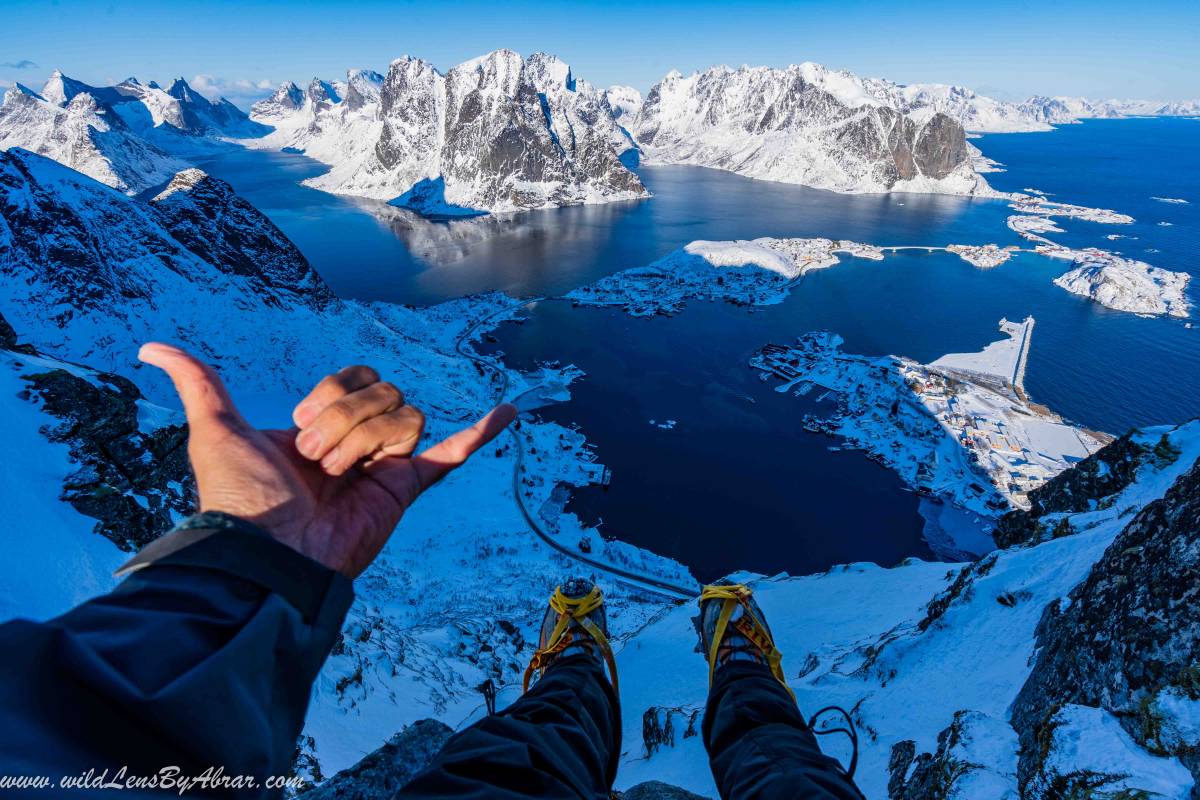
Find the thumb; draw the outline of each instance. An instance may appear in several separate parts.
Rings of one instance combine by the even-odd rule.
[[[476,451],[499,435],[517,416],[517,407],[506,403],[498,406],[471,426],[454,434],[410,459],[416,474],[418,485],[418,494],[430,487],[450,472],[464,463]]]
[[[211,367],[180,348],[152,341],[142,346],[138,354],[139,360],[164,370],[171,379],[182,402],[189,425],[193,430],[215,425],[230,428],[242,427],[246,424],[238,412],[219,377]]]

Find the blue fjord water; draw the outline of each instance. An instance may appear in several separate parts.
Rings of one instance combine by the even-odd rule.
[[[833,441],[801,431],[799,421],[816,400],[775,393],[745,363],[766,342],[787,342],[807,330],[832,329],[843,335],[848,353],[898,353],[926,361],[948,352],[976,350],[995,338],[999,318],[1038,318],[1025,383],[1032,397],[1076,422],[1116,434],[1136,425],[1179,422],[1200,414],[1200,333],[1178,320],[1147,319],[1102,308],[1051,284],[1067,264],[1023,253],[996,269],[979,270],[950,254],[901,253],[876,263],[854,259],[808,276],[782,305],[755,309],[695,302],[676,318],[632,319],[612,309],[574,308],[564,301],[541,301],[521,324],[502,325],[491,349],[519,369],[554,360],[576,364],[588,374],[572,388],[572,400],[537,412],[549,419],[579,425],[613,473],[611,486],[576,490],[568,508],[609,534],[682,560],[704,580],[738,568],[799,574],[854,560],[891,565],[907,556],[930,557],[916,498],[888,471],[856,452],[827,450]],[[285,230],[339,294],[349,297],[422,304],[484,290],[553,296],[625,268],[642,265],[691,240],[823,235],[878,244],[1021,243],[1003,222],[1011,212],[1002,201],[915,195],[847,196],[683,166],[639,169],[653,200],[449,222],[428,222],[377,204],[326,195],[295,185],[323,168],[297,155],[237,152],[209,160],[202,166],[232,183]],[[1042,134],[989,135],[975,142],[1008,170],[988,176],[999,189],[1037,188],[1064,201],[1123,210],[1138,221],[1118,227],[1064,219],[1056,239],[1071,246],[1103,246],[1163,267],[1196,273],[1200,206],[1196,178],[1200,171],[1200,120],[1123,120],[1086,122]],[[1191,199],[1191,204],[1162,204],[1153,196]],[[675,419],[672,430],[649,424]],[[1137,238],[1106,240],[1115,233]]]

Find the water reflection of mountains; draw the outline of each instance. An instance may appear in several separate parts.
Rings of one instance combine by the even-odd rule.
[[[492,214],[459,218],[430,218],[408,209],[361,198],[350,198],[357,207],[369,214],[401,240],[414,256],[434,267],[457,263],[467,258],[484,261],[511,259],[517,251],[532,264],[554,258],[583,244],[607,238],[612,227],[620,218],[645,201],[637,200],[505,214]]]

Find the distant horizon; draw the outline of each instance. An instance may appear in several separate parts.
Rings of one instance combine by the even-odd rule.
[[[339,81],[351,67],[385,72],[393,59],[409,53],[443,70],[496,49],[509,48],[525,56],[538,51],[556,54],[593,86],[629,85],[644,93],[673,68],[685,75],[719,65],[784,67],[810,61],[865,77],[885,78],[899,84],[934,83],[962,86],[1000,100],[1019,101],[1035,95],[1175,101],[1200,98],[1200,7],[1174,0],[1136,8],[1110,0],[1061,0],[1049,8],[1006,2],[963,5],[949,0],[920,0],[903,8],[860,0],[779,3],[749,2],[735,9],[707,0],[665,0],[644,4],[579,2],[548,7],[519,0],[500,9],[479,0],[466,0],[432,7],[413,2],[387,3],[375,0],[348,8],[328,0],[283,5],[273,0],[210,3],[116,0],[102,5],[75,0],[51,2],[11,0],[0,36],[0,90],[18,82],[38,90],[54,68],[91,85],[112,85],[132,75],[144,82],[184,77],[198,92],[246,107],[289,79],[303,87],[315,76]]]

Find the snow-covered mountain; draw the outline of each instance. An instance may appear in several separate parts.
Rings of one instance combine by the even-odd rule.
[[[350,70],[341,86],[314,77],[304,90],[290,82],[282,84],[272,96],[253,105],[251,111],[253,120],[272,126],[275,130],[264,138],[247,142],[248,146],[299,151],[333,167],[332,172],[307,182],[319,188],[345,180],[374,152],[382,131],[380,104],[384,76],[368,70]]]
[[[643,102],[642,94],[633,87],[621,85],[613,85],[604,90],[603,97],[614,119],[619,121],[624,117],[634,117],[641,109]]]
[[[176,133],[191,136],[231,137],[263,135],[267,130],[249,119],[246,114],[223,97],[214,103],[194,90],[183,78],[176,78],[166,90],[154,81],[144,84],[132,77],[114,86],[96,87],[68,77],[55,69],[39,94],[48,102],[62,107],[81,94],[92,96],[98,105],[115,112],[134,130],[144,134],[157,128],[160,133]]]
[[[6,92],[0,108],[0,151],[17,146],[53,159],[121,191],[136,193],[160,184],[186,165],[142,138],[112,109],[99,103],[92,94],[81,92],[73,94],[70,99],[54,102],[17,83]]]
[[[991,191],[972,167],[972,152],[959,122],[929,106],[904,114],[876,95],[878,88],[845,71],[834,71],[810,62],[782,69],[717,67],[685,77],[674,71],[653,87],[629,128],[649,162],[691,164],[726,169],[751,177],[800,184],[846,192],[922,191],[964,194]]]
[[[165,90],[154,82],[144,85],[133,78],[111,87],[94,87],[54,71],[40,93],[18,84],[9,90],[0,109],[0,149],[19,147],[47,156],[115,188],[134,194],[159,185],[188,165],[179,157],[207,147],[213,139],[235,136],[259,136],[268,131],[224,99],[214,103],[193,90],[183,79],[177,79]]]
[[[636,176],[622,165],[618,156],[633,144],[613,118],[603,94],[573,75],[569,67],[554,56],[538,53],[525,58],[509,50],[499,50],[451,68],[444,75],[427,62],[407,56],[393,62],[385,79],[368,71],[350,71],[344,92],[329,91],[331,85],[315,79],[305,92],[288,83],[252,109],[253,118],[277,128],[262,145],[297,149],[333,167],[330,172],[306,182],[323,190],[390,201],[428,213],[451,215],[504,211],[628,199],[649,196]]]
[[[1034,96],[1021,103],[1019,107],[1028,116],[1052,124],[1066,124],[1089,118],[1117,118],[1131,116],[1200,116],[1200,100],[1170,101],[1126,100],[1113,99],[1105,100],[1094,100],[1082,97],[1058,96]]]
[[[989,133],[1042,131],[1051,130],[1051,125],[1030,114],[1017,104],[998,100],[979,94],[965,87],[941,84],[897,84],[884,79],[871,78],[863,81],[865,87],[872,95],[887,105],[905,114],[933,111],[945,114],[953,118],[968,132]]]

